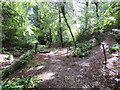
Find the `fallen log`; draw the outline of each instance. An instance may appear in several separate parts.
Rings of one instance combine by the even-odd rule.
[[[50,51],[37,51],[40,53],[50,53]]]

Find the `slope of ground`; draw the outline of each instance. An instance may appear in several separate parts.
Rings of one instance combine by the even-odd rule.
[[[111,89],[114,85],[116,81],[112,78],[111,77],[113,76],[105,75],[103,74],[106,73],[105,69],[103,69],[104,65],[103,63],[104,61],[104,57],[101,45],[99,45],[90,50],[92,52],[90,56],[85,57],[81,58],[77,58],[71,57],[67,58],[67,48],[63,48],[56,51],[52,51],[49,53],[42,53],[36,54],[34,58],[27,63],[30,64],[30,62],[34,61],[37,63],[38,63],[45,60],[48,61],[44,64],[28,67],[25,66],[21,68],[23,69],[18,70],[14,73],[7,78],[18,77],[24,75],[36,76],[36,78],[34,78],[38,80],[42,83],[36,85],[37,88],[92,88],[96,87],[101,89],[102,90],[111,90],[110,87]],[[104,41],[103,40],[106,49],[107,59],[108,59],[112,58],[110,57],[108,52],[107,49],[113,45],[115,40],[111,36],[107,36]],[[108,62],[107,66],[109,64]]]

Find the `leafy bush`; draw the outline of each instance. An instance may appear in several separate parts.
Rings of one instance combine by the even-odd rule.
[[[13,56],[18,57],[22,54],[20,51],[15,51],[17,52],[12,53]]]
[[[19,90],[17,89],[28,88],[30,86],[34,87],[34,86],[37,82],[37,80],[33,80],[33,78],[29,76],[27,77],[22,76],[22,78],[12,78],[11,80],[7,80],[3,82],[2,81],[1,87],[2,85],[1,90],[9,90],[14,89],[17,90],[15,89]]]
[[[38,52],[49,52],[47,49],[46,50],[44,46],[39,46],[37,49]]]
[[[110,48],[110,53],[112,53],[116,51],[116,50],[120,50],[120,45],[118,44],[116,44],[111,47],[113,48]]]
[[[45,51],[45,49],[40,47],[39,49],[38,47],[38,51]]]
[[[90,53],[91,52],[87,51],[82,52],[78,50],[77,50],[71,55],[74,57],[84,57],[89,55]]]
[[[83,34],[84,33],[78,34],[77,38],[76,36],[77,40],[75,41],[82,43],[85,41],[89,41],[91,38],[91,37],[90,33],[86,32]]]
[[[7,54],[11,54],[16,57],[20,56],[24,51],[25,53],[25,48],[22,48],[18,46],[14,46],[16,47],[3,48],[1,49],[2,53]]]
[[[4,51],[8,51],[8,48],[2,48],[2,53]]]
[[[88,41],[83,42],[85,43],[79,43],[77,44],[78,48],[76,48],[70,47],[69,49],[74,51],[75,52],[71,55],[74,57],[78,57],[76,56],[80,57],[84,57],[89,55],[90,53],[90,52],[86,50],[92,49],[93,46],[97,45],[97,43],[95,39],[91,39]]]
[[[76,45],[80,48],[83,48],[87,50],[87,49],[91,49],[93,46],[97,45],[97,43],[96,39],[91,39],[88,41],[83,42],[85,43],[79,43]]]
[[[9,50],[22,50],[22,48],[18,46],[14,46],[16,47],[10,47]]]

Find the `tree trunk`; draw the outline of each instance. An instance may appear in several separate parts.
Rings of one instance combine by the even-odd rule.
[[[85,30],[89,29],[88,28],[88,4],[90,3],[86,2],[86,7],[85,20]]]
[[[85,15],[85,29],[82,33],[82,36],[88,29],[88,8],[89,2],[87,0],[86,2],[85,6],[86,4]]]
[[[52,41],[51,29],[48,30],[50,30],[49,35],[49,47],[51,47]]]
[[[68,27],[72,37],[73,41],[75,47],[77,47],[74,36],[71,29],[70,25],[68,23],[65,13],[64,5],[61,5],[61,11],[63,15],[65,21],[67,25],[67,27]]]
[[[38,43],[35,43],[35,55],[37,53]]]
[[[99,20],[98,9],[98,2],[94,2],[94,3],[96,7],[96,15],[98,20]],[[99,30],[99,26],[98,25],[97,27],[98,36],[100,34]],[[97,20],[97,26],[98,24],[98,22]]]
[[[61,22],[61,12],[59,7],[59,31],[61,43],[62,48],[64,46],[63,43],[62,31]]]
[[[99,19],[98,10],[98,2],[94,2],[94,3],[96,7],[96,15]]]

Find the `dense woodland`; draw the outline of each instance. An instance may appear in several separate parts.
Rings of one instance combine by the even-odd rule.
[[[103,86],[109,90],[115,89],[116,90],[120,88],[119,84],[120,82],[120,2],[94,2],[90,0],[79,0],[68,2],[38,2],[35,0],[30,1],[32,2],[12,2],[8,1],[4,2],[2,1],[0,2],[1,10],[1,17],[0,15],[1,20],[0,27],[1,25],[2,32],[0,36],[2,39],[2,45],[0,57],[1,61],[0,60],[1,69],[0,67],[1,72],[0,76],[2,81],[1,80],[0,88],[3,88],[3,90],[7,90],[11,88],[17,88],[16,90],[20,88],[62,88],[73,88],[71,87],[78,88],[98,88]],[[88,69],[86,67],[84,68],[85,76],[85,81],[87,77],[91,79],[93,74],[95,78],[93,81],[89,81],[93,84],[83,87],[86,83],[86,82],[77,84],[79,82],[73,82],[71,77],[70,77],[69,81],[66,81],[66,86],[62,85],[61,83],[65,83],[62,78],[68,78],[66,73],[63,68],[61,72],[64,76],[59,77],[60,83],[54,80],[56,80],[57,76],[52,80],[47,82],[54,82],[52,84],[48,83],[44,80],[39,81],[44,78],[36,79],[37,72],[40,71],[41,73],[47,69],[40,70],[42,69],[32,71],[37,71],[31,74],[33,75],[27,73],[26,68],[31,68],[35,67],[35,68],[39,67],[43,65],[50,66],[52,67],[47,67],[51,69],[55,64],[57,69],[59,66],[59,64],[62,65],[66,63],[66,67],[72,63],[77,63],[78,61],[85,62],[90,61],[88,62],[94,63]],[[100,72],[102,79],[96,79],[98,75],[94,74],[93,72],[99,72],[101,67],[108,71],[111,66],[106,63],[112,63],[107,59],[116,58],[112,60],[117,64],[112,66],[118,69],[113,70],[118,73],[111,76],[112,75],[104,75]],[[73,65],[73,72],[77,73],[77,71],[80,73],[80,67]],[[99,87],[95,84],[91,82],[99,82]],[[60,63],[57,63],[57,59],[62,60]],[[25,68],[25,73],[21,73],[20,71],[24,70]],[[74,68],[79,70],[74,72]],[[102,50],[99,49],[99,46],[102,47]],[[59,69],[55,71],[60,73]],[[52,70],[56,70],[54,66]],[[91,76],[89,75],[89,71],[91,72]],[[72,75],[76,78],[76,74]],[[103,84],[104,81],[108,84]],[[99,52],[95,54],[96,50]],[[111,56],[115,54],[118,56]],[[92,56],[95,60],[91,59]],[[68,71],[72,74],[71,70]],[[106,46],[110,46],[107,49]],[[62,52],[64,55],[66,56],[62,56]],[[46,56],[49,59],[45,59]],[[56,63],[52,63],[54,60]],[[101,61],[98,63],[95,61]],[[86,68],[88,71],[85,72]],[[98,69],[96,71],[93,69]],[[8,66],[7,68],[4,66]],[[104,43],[107,42],[108,44]],[[70,73],[67,74],[70,75]]]

